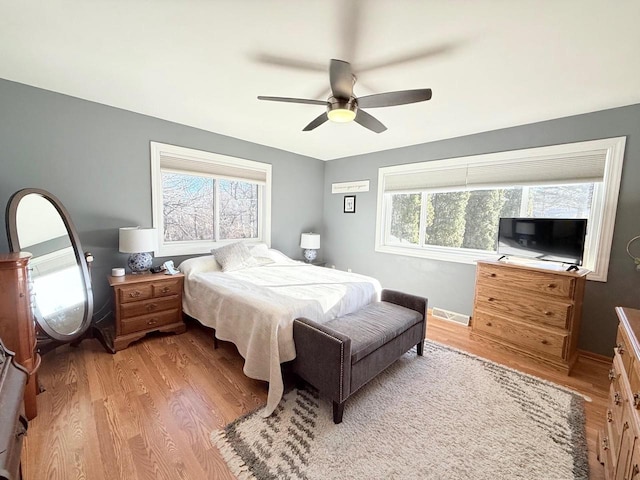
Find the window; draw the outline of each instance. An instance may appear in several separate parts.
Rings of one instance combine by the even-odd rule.
[[[588,222],[584,266],[592,271],[589,279],[606,281],[624,150],[625,137],[619,138],[460,158],[381,168],[379,172],[376,251],[467,263],[472,263],[481,258],[495,258],[498,221],[499,217],[570,218],[587,218]]]
[[[158,247],[155,255],[163,256],[205,253],[226,243],[241,240],[270,243],[270,207],[271,165],[175,146],[151,142],[152,188],[154,227],[158,229]]]

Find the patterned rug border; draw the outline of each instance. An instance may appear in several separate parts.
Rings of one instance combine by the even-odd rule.
[[[431,340],[425,340],[425,347],[431,346],[441,350],[453,352],[480,362],[486,365],[494,366],[514,374],[521,378],[535,381],[572,396],[573,415],[577,425],[572,425],[572,431],[577,434],[576,428],[584,430],[586,426],[586,414],[583,401],[592,402],[590,397],[570,388],[499,363],[469,352]],[[250,468],[236,450],[227,436],[227,431],[232,427],[241,424],[258,413],[264,406],[260,406],[230,422],[224,428],[214,430],[210,436],[212,443],[219,451],[233,475],[240,480],[262,480],[253,474]],[[579,437],[574,445],[574,458],[577,463],[585,463],[588,472],[588,460],[586,436],[584,432]],[[276,411],[285,410],[281,402]]]

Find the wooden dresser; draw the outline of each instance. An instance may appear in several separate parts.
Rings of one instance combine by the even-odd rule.
[[[603,428],[599,433],[599,447],[598,458],[605,466],[605,478],[610,479],[640,480],[640,342],[640,310],[617,307],[616,312],[619,319],[619,324],[612,368],[609,373],[610,389],[608,404]]]
[[[477,268],[474,307],[471,325],[472,335],[497,342],[510,350],[520,353],[569,374],[577,359],[577,345],[587,271],[569,272],[559,268],[534,267],[521,264],[492,261],[478,261]]]
[[[22,479],[20,464],[22,445],[28,426],[28,422],[24,413],[24,405],[23,398],[25,385],[29,376],[27,370],[14,362],[13,353],[5,349],[0,338],[0,479]]]
[[[23,252],[19,253],[0,254],[0,337],[7,349],[15,352],[15,361],[24,367],[29,373],[29,378],[25,390],[24,397],[26,417],[30,420],[37,415],[36,395],[38,391],[36,373],[40,365],[41,357],[36,351],[36,345],[35,322],[31,302],[31,284],[28,265],[31,254]]]
[[[184,278],[183,274],[168,275],[158,274],[139,274],[108,278],[114,293],[115,327],[114,351],[123,350],[132,342],[141,338],[153,331],[183,333],[186,329],[182,313],[182,294]]]

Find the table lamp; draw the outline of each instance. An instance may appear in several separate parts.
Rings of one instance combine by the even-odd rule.
[[[320,235],[313,233],[302,233],[301,238],[300,247],[304,249],[304,257],[306,262],[309,263],[313,262],[317,256],[317,251],[320,247]]]
[[[152,265],[152,256],[150,252],[155,251],[156,241],[156,229],[152,228],[128,227],[119,228],[119,251],[123,253],[130,253],[128,261],[128,266],[134,274],[146,273]]]

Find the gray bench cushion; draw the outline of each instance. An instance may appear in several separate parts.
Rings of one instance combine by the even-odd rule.
[[[421,322],[424,318],[418,312],[401,306],[386,302],[377,302],[351,314],[326,322],[326,326],[346,336],[351,338],[351,364],[356,363],[394,338],[399,336],[413,326]]]

